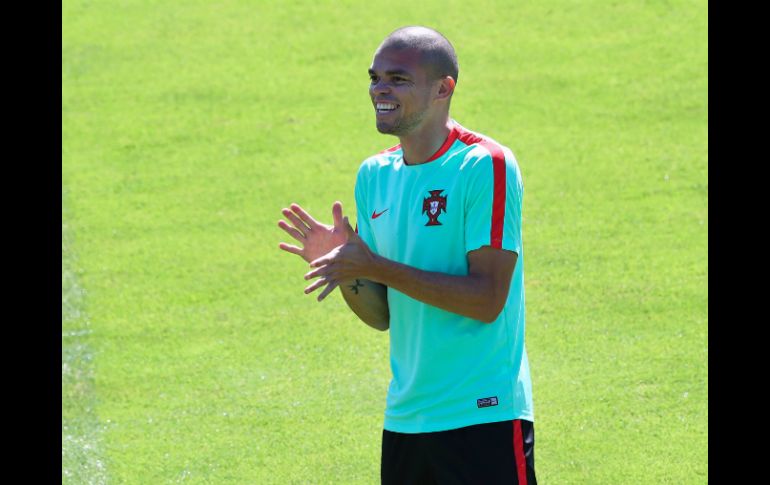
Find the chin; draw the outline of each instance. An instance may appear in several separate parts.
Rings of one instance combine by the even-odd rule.
[[[382,123],[376,123],[376,127],[379,132],[383,134],[394,134],[396,128],[394,125]]]

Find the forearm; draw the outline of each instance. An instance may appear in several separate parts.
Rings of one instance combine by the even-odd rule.
[[[339,287],[348,306],[363,322],[375,329],[383,331],[389,329],[389,312],[387,300],[387,287],[381,284],[362,278],[342,282]]]
[[[382,329],[384,322],[389,320],[386,288],[392,288],[415,299],[444,310],[489,323],[494,322],[504,307],[518,253],[485,246],[467,253],[468,268],[467,275],[452,275],[444,273],[425,271],[387,259],[374,253],[353,230],[346,221],[349,241],[310,263],[312,270],[305,275],[306,280],[319,278],[304,290],[308,294],[325,285],[317,300],[322,301],[329,293],[339,286],[351,308],[360,318],[373,327]],[[368,280],[382,286],[363,284],[367,297],[356,301],[355,292],[361,297],[362,287],[355,283]]]
[[[491,280],[480,275],[452,275],[444,273],[425,271],[377,256],[375,256],[370,277],[372,280],[399,291],[415,299],[448,311],[488,323],[494,321],[498,316],[507,295],[508,287],[502,288]]]

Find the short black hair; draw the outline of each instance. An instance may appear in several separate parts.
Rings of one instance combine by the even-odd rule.
[[[436,30],[422,26],[407,26],[395,30],[385,38],[378,49],[388,48],[405,49],[414,49],[420,52],[422,60],[428,67],[433,80],[450,76],[457,82],[459,73],[459,67],[455,51],[448,39]]]

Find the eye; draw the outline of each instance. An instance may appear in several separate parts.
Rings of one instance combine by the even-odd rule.
[[[376,75],[370,75],[370,81],[373,85],[373,83],[377,82],[378,79]]]

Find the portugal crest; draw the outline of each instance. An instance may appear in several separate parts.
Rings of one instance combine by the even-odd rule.
[[[423,202],[423,208],[422,212],[428,216],[429,220],[426,224],[427,226],[443,225],[438,220],[439,215],[443,212],[446,212],[447,197],[439,195],[445,190],[441,189],[442,190],[433,190],[429,191],[431,197],[426,197]]]

